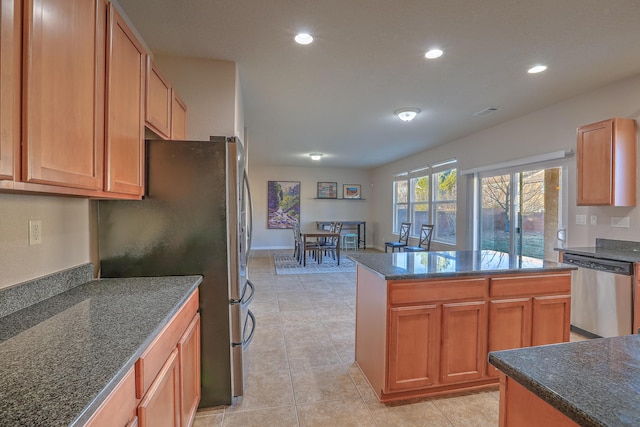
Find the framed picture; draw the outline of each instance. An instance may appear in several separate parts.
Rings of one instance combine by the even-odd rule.
[[[337,182],[317,182],[317,198],[322,199],[337,199]]]
[[[292,229],[294,221],[300,221],[300,189],[301,183],[298,181],[268,181],[268,208],[267,229]]]
[[[344,184],[343,187],[343,198],[346,199],[360,199],[361,197],[361,186],[358,184]]]

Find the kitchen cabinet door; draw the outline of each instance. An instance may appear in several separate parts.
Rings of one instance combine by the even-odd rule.
[[[178,343],[178,347],[180,362],[180,375],[181,381],[180,385],[182,426],[189,426],[195,417],[200,399],[201,386],[200,379],[200,315],[197,313],[193,320]]]
[[[580,127],[577,132],[577,204],[581,206],[636,206],[636,152],[637,148],[636,125],[634,120],[616,118]]]
[[[392,392],[420,388],[438,383],[438,361],[439,353],[440,309],[436,304],[430,305],[403,307],[390,308],[388,348],[388,374],[386,392]]]
[[[440,366],[440,379],[442,383],[451,383],[483,378],[485,373],[487,353],[487,305],[485,301],[473,301],[471,302],[452,303],[442,304],[442,325],[441,330],[442,342]]]
[[[171,133],[171,121],[172,89],[170,84],[153,62],[148,55],[147,67],[146,88],[146,124],[151,130],[164,139],[170,139]]]
[[[96,190],[103,190],[104,145],[104,112],[105,70],[106,0],[24,0],[24,6],[23,121],[22,181]]]
[[[180,397],[179,388],[180,378],[178,358],[178,349],[176,348],[171,354],[138,407],[138,422],[140,427],[180,427],[181,420],[180,413]]]
[[[172,89],[172,97],[171,120],[171,140],[186,140],[186,119],[187,109],[186,105],[178,96],[175,90],[176,89]]]
[[[0,180],[14,180],[19,176],[20,143],[20,108],[21,56],[21,0],[1,0],[0,8]]]
[[[113,6],[110,5],[107,59],[107,92],[106,155],[106,191],[143,196],[144,134],[144,115],[145,69],[146,53],[142,45]]]
[[[542,296],[533,298],[532,333],[532,340],[531,345],[536,346],[564,342],[568,342],[570,338],[570,295],[560,295],[558,296]]]
[[[87,423],[85,427],[98,427],[127,426],[135,417],[137,399],[135,395],[135,369],[132,367],[126,375],[114,389],[96,412]]]
[[[531,346],[532,310],[532,305],[531,298],[518,298],[516,299],[490,301],[489,316],[488,343],[488,352],[518,348]],[[494,367],[487,363],[488,375],[492,377],[499,377],[499,371]]]

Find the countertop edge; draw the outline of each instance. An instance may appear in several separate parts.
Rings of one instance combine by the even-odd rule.
[[[200,275],[195,281],[190,289],[157,326],[146,338],[139,346],[126,363],[106,385],[100,393],[90,402],[87,405],[78,416],[70,425],[70,427],[82,426],[86,424],[89,420],[106,400],[110,394],[135,364],[137,360],[166,325],[169,320],[175,315],[201,283],[203,279]],[[103,281],[114,280],[107,278],[103,278],[87,282],[81,286],[98,281]]]
[[[502,361],[494,352],[490,352],[488,356],[488,361],[503,373],[517,382],[538,397],[575,422],[584,427],[599,427],[603,426],[586,413],[580,410],[574,405],[570,404],[567,400],[524,373],[517,369],[513,368],[508,364]]]

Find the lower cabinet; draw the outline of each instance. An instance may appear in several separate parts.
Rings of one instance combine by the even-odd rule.
[[[420,388],[438,383],[438,365],[440,342],[440,308],[436,305],[423,305],[425,306],[391,308],[390,313],[389,351],[387,391],[390,392]]]
[[[138,418],[140,427],[180,427],[181,419],[180,390],[180,369],[179,364],[178,349],[176,348],[172,353],[153,383],[138,407]]]
[[[442,325],[441,332],[442,338],[440,379],[442,383],[453,383],[480,379],[484,376],[486,363],[487,351],[486,339],[487,335],[487,306],[485,301],[471,301],[473,302],[453,303],[443,304],[442,313]]]
[[[561,295],[559,296],[546,296],[533,298],[533,311],[532,340],[531,345],[536,346],[570,341],[570,295]]]
[[[500,415],[499,426],[504,427],[537,426],[547,426],[578,427],[579,425],[513,379],[502,374],[500,378]]]
[[[189,427],[193,422],[200,399],[200,316],[198,312],[198,291],[196,290],[152,342],[129,371],[94,414],[85,426],[94,427],[122,427],[126,426],[153,427]]]
[[[463,279],[439,280],[390,283],[387,304],[386,356],[381,399],[386,401],[494,384],[498,382],[499,372],[487,362],[488,352],[569,341],[570,287],[572,276],[568,273]],[[356,354],[356,359],[365,373],[377,374],[366,357]],[[369,339],[364,328],[356,341]]]
[[[187,427],[194,418],[200,401],[201,386],[200,377],[200,316],[197,314],[178,343],[178,348],[180,360],[180,387],[182,426]]]

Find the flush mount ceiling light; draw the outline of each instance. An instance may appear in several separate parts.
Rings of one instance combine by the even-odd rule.
[[[431,49],[425,53],[425,58],[430,59],[435,59],[440,57],[443,55],[443,51],[439,49]]]
[[[547,66],[543,65],[536,65],[528,70],[528,73],[531,74],[535,74],[543,72],[543,71],[547,70]]]
[[[407,122],[411,121],[420,113],[420,109],[416,108],[402,108],[394,111],[394,112],[402,121]]]
[[[296,35],[294,39],[298,44],[307,45],[313,42],[313,37],[309,34],[305,33],[301,33]]]
[[[309,156],[312,160],[316,160],[317,161],[321,159],[323,157],[323,153],[310,153]]]

